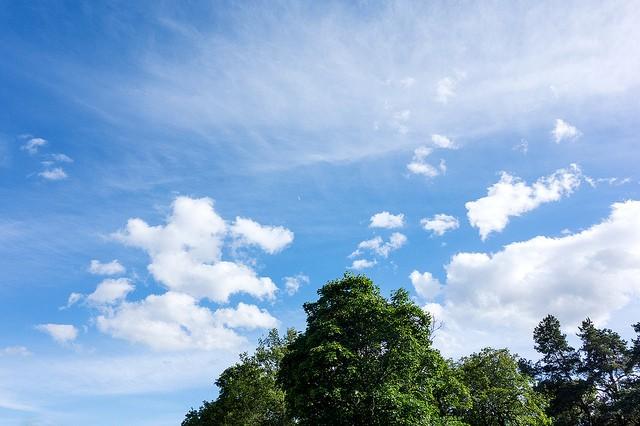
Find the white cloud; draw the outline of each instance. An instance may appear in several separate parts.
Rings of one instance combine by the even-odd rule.
[[[432,301],[442,290],[442,286],[438,279],[432,276],[432,274],[428,272],[421,273],[415,269],[409,276],[412,284],[417,294],[425,301]]]
[[[427,158],[432,154],[433,149],[424,145],[415,149],[411,162],[407,164],[407,168],[411,173],[426,176],[424,177],[432,178],[441,174],[445,174],[447,169],[445,160],[441,159],[437,167],[427,162]],[[445,136],[433,134],[431,139],[434,146],[445,149],[457,149],[455,143]]]
[[[353,261],[351,267],[350,265],[350,269],[359,270],[366,269],[364,268],[369,268],[377,264],[377,260],[358,259]]]
[[[209,309],[198,305],[196,299],[186,294],[170,291],[161,295],[149,295],[144,300],[136,302],[123,302],[112,312],[108,312],[97,317],[96,321],[99,329],[106,334],[135,343],[141,343],[155,350],[164,351],[169,351],[195,349],[207,350],[220,349],[229,349],[240,346],[245,340],[233,331],[223,326]]]
[[[450,77],[446,77],[439,80],[436,85],[436,97],[437,101],[444,104],[448,103],[449,99],[455,95],[455,90],[457,85],[457,81]]]
[[[543,1],[525,10],[522,3],[492,4],[478,3],[452,13],[449,3],[399,1],[386,3],[368,15],[366,22],[348,6],[322,6],[316,9],[282,7],[274,16],[266,6],[237,11],[228,19],[238,33],[234,36],[202,27],[162,10],[150,10],[167,34],[167,43],[147,45],[147,58],[129,70],[125,78],[115,70],[106,76],[103,70],[87,70],[86,64],[76,64],[77,73],[47,71],[60,85],[103,111],[127,122],[152,122],[171,129],[186,129],[211,141],[223,129],[234,128],[243,133],[243,151],[252,167],[295,167],[312,162],[352,160],[408,147],[415,139],[397,136],[397,129],[384,126],[389,111],[411,110],[411,131],[418,135],[430,134],[435,129],[445,129],[463,137],[485,135],[512,128],[516,122],[529,128],[548,126],[548,111],[561,103],[564,109],[601,114],[601,97],[614,98],[622,111],[633,111],[639,82],[640,56],[633,41],[640,38],[640,12],[633,2],[588,2],[588,7],[577,7],[575,3]],[[392,83],[409,76],[416,77],[409,90]],[[168,48],[190,53],[180,59],[166,54]],[[466,70],[465,84],[455,83],[463,76],[454,69]],[[444,108],[441,103],[455,101],[456,109]],[[97,74],[105,84],[94,85]]]
[[[294,276],[289,276],[284,278],[285,284],[285,289],[287,294],[291,295],[296,294],[302,284],[308,284],[310,281],[308,276],[303,274],[298,274]]]
[[[55,167],[57,168],[49,169],[45,170],[39,173],[38,174],[38,175],[47,180],[54,180],[54,181],[66,179],[68,176],[65,171],[61,168],[59,167]]]
[[[434,145],[440,148],[447,149],[455,149],[458,147],[457,146],[452,140],[445,136],[437,134],[433,134],[431,138],[432,141]]]
[[[22,346],[9,346],[0,349],[0,355],[17,356],[28,356],[33,354],[26,348],[27,347]]]
[[[374,214],[370,219],[369,227],[374,228],[385,228],[387,229],[400,228],[404,226],[404,214],[399,214],[395,215],[390,213],[386,211]]]
[[[487,196],[465,204],[468,218],[472,226],[479,228],[480,237],[485,240],[491,232],[500,232],[505,228],[511,216],[519,216],[538,207],[542,204],[558,200],[572,193],[580,184],[582,177],[580,168],[573,163],[569,168],[558,170],[549,176],[540,178],[530,186],[518,178],[502,172],[500,180],[488,188]]]
[[[524,353],[530,350],[530,336],[535,325],[547,314],[556,315],[567,328],[574,330],[581,320],[588,316],[600,324],[605,324],[615,312],[640,297],[640,200],[613,204],[611,214],[606,220],[579,233],[555,238],[539,236],[526,241],[509,244],[495,254],[462,252],[455,255],[446,267],[447,279],[443,291],[443,317],[445,327],[437,336],[438,344],[450,354],[466,353],[488,345],[510,346]]]
[[[49,334],[57,343],[64,344],[73,341],[77,338],[78,332],[77,328],[75,326],[66,324],[57,324],[49,323],[47,324],[41,324],[36,326],[36,329],[40,331]]]
[[[427,147],[420,147],[414,150],[414,154],[411,162],[407,166],[407,168],[411,173],[421,175],[430,178],[437,176],[446,172],[446,164],[442,159],[438,168],[426,162],[427,157],[432,153],[432,149]]]
[[[218,309],[214,314],[215,321],[228,327],[233,328],[243,328],[252,330],[259,328],[273,328],[278,326],[278,320],[265,310],[261,309],[254,305],[251,305],[240,302],[235,309],[231,308],[226,308]]]
[[[404,87],[404,88],[408,88],[412,87],[415,83],[416,81],[414,78],[410,77],[406,77],[406,78],[399,80],[400,85]]]
[[[421,219],[420,223],[426,231],[430,231],[439,236],[441,236],[447,231],[456,229],[460,226],[457,218],[446,214],[437,214],[430,218],[425,218]]]
[[[83,299],[84,295],[80,293],[74,292],[72,292],[69,296],[66,305],[59,308],[61,310],[63,310],[68,308],[74,305],[78,302]]]
[[[208,198],[194,199],[186,197],[177,197],[173,204],[173,210],[165,225],[150,226],[141,219],[130,219],[123,231],[117,233],[113,236],[128,245],[144,248],[152,259],[148,269],[154,278],[171,290],[186,293],[198,298],[206,297],[217,302],[226,302],[229,296],[236,293],[243,292],[259,298],[272,298],[278,288],[269,277],[260,277],[249,267],[242,264],[221,260],[221,250],[227,230],[226,222],[213,210],[213,201]],[[277,228],[258,227],[259,236],[247,235],[251,242],[262,244],[269,251],[280,249],[289,238],[294,238],[286,230]],[[254,225],[242,221],[241,233]]]
[[[35,155],[41,147],[45,146],[47,143],[46,139],[40,138],[31,138],[23,145],[22,145],[21,149],[26,151],[31,155]]]
[[[111,261],[107,263],[103,263],[95,259],[91,261],[88,270],[90,273],[98,275],[109,275],[124,274],[125,270],[124,266],[116,259]]]
[[[106,279],[99,283],[94,292],[90,294],[86,298],[89,303],[96,305],[110,305],[121,301],[125,299],[127,295],[135,289],[135,287],[128,278],[119,278],[117,279]]]
[[[269,254],[274,254],[282,250],[292,243],[294,236],[293,232],[281,226],[264,226],[250,219],[237,217],[231,228],[232,234],[236,236],[241,243],[248,245],[256,245],[260,247]]]
[[[556,143],[559,143],[563,140],[573,140],[578,138],[581,134],[577,128],[573,126],[561,119],[556,119],[555,126],[552,132],[551,132],[553,136]]]
[[[521,152],[522,154],[526,154],[528,153],[529,145],[527,140],[523,139],[521,139],[521,140],[517,145],[513,146],[513,150],[515,150]]]
[[[59,162],[72,163],[73,161],[74,160],[65,154],[59,153],[56,154],[52,154],[52,156],[53,160]]]
[[[398,232],[394,232],[386,243],[379,235],[371,239],[360,242],[356,251],[353,252],[349,257],[353,258],[359,256],[365,251],[369,251],[381,257],[387,258],[391,252],[401,248],[407,241],[406,236]]]

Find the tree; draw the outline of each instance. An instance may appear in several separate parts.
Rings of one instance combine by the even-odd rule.
[[[632,352],[627,347],[627,343],[621,338],[619,334],[609,329],[598,329],[588,317],[579,328],[579,336],[582,341],[582,349],[583,361],[579,371],[584,377],[589,386],[593,388],[597,394],[596,414],[597,418],[595,422],[599,424],[610,424],[625,425],[629,424],[624,411],[619,403],[623,394],[630,383],[630,367]]]
[[[381,296],[378,288],[367,277],[345,274],[343,278],[328,283],[318,291],[319,300],[303,305],[307,316],[307,328],[290,346],[281,364],[280,380],[286,393],[286,399],[292,418],[300,424],[329,425],[353,424],[396,425],[405,424],[418,425],[453,424],[457,421],[455,415],[464,405],[468,395],[448,364],[430,344],[431,317],[409,299],[408,293],[403,290],[396,291],[389,301]]]
[[[189,410],[181,426],[244,425],[284,425],[291,424],[287,421],[284,394],[276,380],[280,362],[287,350],[287,345],[295,339],[296,333],[291,328],[282,338],[274,328],[269,333],[266,338],[260,340],[254,355],[250,356],[246,353],[241,354],[239,363],[226,369],[217,380],[216,384],[220,389],[218,399],[212,402],[204,401],[202,406],[197,410]]]
[[[582,424],[591,424],[594,399],[594,392],[589,383],[579,377],[578,373],[581,368],[581,359],[579,353],[568,344],[566,335],[561,332],[560,323],[556,317],[548,314],[534,330],[533,336],[536,350],[542,354],[542,359],[537,362],[534,368],[535,375],[538,380],[537,389],[546,395],[550,400],[548,413],[554,420],[554,424],[570,426]]]
[[[486,348],[481,351],[470,356],[462,358],[459,365],[463,380],[468,389],[472,399],[472,405],[464,414],[463,419],[470,424],[480,426],[550,425],[551,421],[545,413],[547,400],[534,390],[532,379],[528,376],[520,372],[518,365],[518,357],[509,353],[506,349],[497,349]]]

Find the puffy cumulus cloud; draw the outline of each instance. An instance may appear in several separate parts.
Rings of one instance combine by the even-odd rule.
[[[78,332],[77,328],[75,326],[67,324],[60,324],[48,323],[46,324],[40,324],[36,326],[36,329],[47,334],[52,338],[58,343],[63,344],[74,341],[77,338]]]
[[[94,292],[88,295],[86,299],[89,303],[96,305],[108,305],[116,303],[123,300],[131,292],[135,289],[135,287],[128,278],[120,278],[118,279],[106,279],[99,283]],[[72,303],[71,297],[75,294],[73,292],[68,303]]]
[[[125,269],[123,265],[119,263],[117,259],[107,263],[103,263],[97,260],[91,260],[88,270],[90,273],[98,275],[115,275],[124,273]]]
[[[391,252],[401,248],[407,241],[407,237],[403,234],[395,231],[389,238],[389,240],[385,242],[379,235],[371,239],[360,242],[356,251],[355,251],[348,257],[356,257],[362,255],[366,250],[382,257],[387,258]]]
[[[68,176],[64,170],[60,167],[55,167],[57,168],[48,169],[38,173],[38,177],[39,176],[47,180],[57,181],[58,180],[63,180],[67,178]]]
[[[442,286],[438,279],[432,276],[432,274],[428,272],[421,273],[415,269],[409,276],[411,282],[416,292],[420,298],[426,301],[431,301],[441,292]]]
[[[574,330],[580,321],[588,316],[601,325],[606,323],[613,313],[640,297],[640,200],[613,204],[610,216],[604,221],[578,233],[557,238],[539,236],[529,240],[510,244],[495,254],[465,252],[454,255],[446,268],[446,284],[443,288],[443,299],[441,317],[444,321],[444,327],[436,337],[439,346],[450,354],[466,353],[487,345],[507,345],[523,353],[531,349],[531,333],[536,324],[547,314],[555,314],[569,330]]]
[[[582,134],[577,128],[573,126],[561,119],[556,119],[555,126],[551,133],[556,143],[559,143],[564,140],[575,140]]]
[[[369,227],[374,228],[385,228],[387,229],[400,228],[404,226],[404,214],[399,214],[395,215],[390,213],[386,211],[374,214],[370,219]]]
[[[302,284],[307,284],[311,281],[308,276],[303,274],[298,274],[294,276],[288,276],[284,278],[285,286],[285,291],[290,295],[296,294]]]
[[[352,265],[348,268],[355,270],[361,270],[375,266],[378,262],[375,260],[361,259],[357,259],[352,262]]]
[[[254,270],[245,265],[227,261],[219,261],[213,264],[201,263],[196,261],[185,252],[170,253],[164,253],[155,257],[153,263],[149,265],[148,269],[156,279],[166,285],[169,289],[187,293],[198,298],[206,298],[218,302],[226,302],[231,294],[243,292],[259,298],[273,298],[277,289],[275,284],[269,277],[259,277]]]
[[[250,219],[237,217],[231,228],[231,232],[242,243],[248,245],[257,245],[269,254],[274,254],[282,250],[292,243],[294,237],[294,233],[284,227],[278,226],[264,226]]]
[[[141,219],[130,219],[124,230],[114,234],[115,238],[126,244],[146,250],[151,259],[148,269],[155,279],[171,290],[189,294],[198,298],[205,298],[218,302],[226,302],[231,294],[243,292],[259,298],[272,298],[278,288],[269,277],[258,277],[254,270],[243,264],[221,260],[221,251],[224,240],[229,231],[226,223],[214,210],[212,200],[208,198],[194,199],[186,197],[179,197],[173,202],[172,211],[165,225],[151,226]],[[293,234],[283,228],[263,227],[250,220],[243,219],[233,225],[235,235],[242,235],[249,242],[259,244],[269,252],[280,250],[293,239]],[[252,234],[249,230],[254,228],[257,232]]]
[[[34,155],[38,152],[39,148],[43,147],[47,145],[47,141],[45,139],[35,137],[37,138],[29,138],[25,144],[21,146],[21,149],[28,152],[30,155]]]
[[[540,206],[541,204],[559,200],[564,196],[571,194],[581,184],[582,176],[580,168],[573,163],[568,169],[560,169],[548,176],[540,178],[530,186],[520,179],[502,171],[500,180],[488,188],[487,196],[466,203],[467,215],[471,225],[478,228],[481,237],[484,241],[491,232],[501,232],[507,225],[511,216],[519,216]]]
[[[123,339],[131,342],[143,344],[155,350],[164,351],[172,351],[194,349],[208,350],[219,349],[232,349],[244,343],[244,338],[224,326],[209,309],[198,305],[195,298],[187,294],[170,291],[160,295],[150,295],[141,301],[133,302],[123,302],[112,311],[98,316],[96,322],[99,330],[114,337]]]
[[[226,308],[218,309],[214,314],[214,318],[217,323],[226,325],[227,327],[234,328],[256,329],[259,328],[273,328],[278,326],[278,320],[265,310],[261,309],[254,305],[247,304],[240,302],[236,308]]]
[[[441,236],[448,231],[456,229],[459,227],[459,221],[455,217],[445,214],[437,214],[430,218],[425,218],[421,219],[420,223],[423,228],[427,231],[431,231],[436,235]]]

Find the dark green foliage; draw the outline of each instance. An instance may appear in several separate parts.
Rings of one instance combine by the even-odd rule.
[[[557,425],[621,425],[640,424],[640,338],[634,340],[631,349],[617,333],[609,329],[598,329],[590,319],[586,319],[579,328],[578,336],[583,344],[577,352],[567,344],[566,336],[561,333],[559,320],[552,316],[548,316],[535,328],[534,335],[537,351],[543,355],[542,359],[536,363],[535,374],[538,381],[538,389],[549,397],[551,401],[549,412]],[[640,325],[635,325],[634,329],[640,334]]]
[[[280,375],[292,416],[301,424],[327,425],[331,424],[432,425],[443,421],[442,417],[456,412],[467,396],[465,389],[450,372],[449,364],[430,345],[430,316],[410,300],[406,291],[400,289],[388,300],[381,296],[377,287],[366,277],[347,274],[342,279],[330,282],[319,290],[319,301],[303,305],[308,317],[306,331],[295,340],[283,361]]]
[[[197,411],[192,409],[186,416],[182,426],[227,425],[285,425],[290,424],[286,419],[284,395],[276,380],[280,362],[284,355],[288,344],[294,340],[296,333],[290,329],[285,337],[280,337],[278,333],[274,328],[265,339],[261,339],[254,355],[242,354],[239,363],[227,369],[221,374],[216,383],[220,390],[218,399],[212,402],[205,402]]]
[[[547,400],[534,390],[532,378],[520,372],[518,358],[505,349],[498,350],[486,348],[480,352],[461,359],[459,366],[462,378],[470,393],[472,400],[472,406],[464,412],[464,420],[472,425],[485,426],[522,425],[548,425],[552,423],[545,413]]]

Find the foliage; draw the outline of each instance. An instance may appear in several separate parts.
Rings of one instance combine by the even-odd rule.
[[[381,296],[377,287],[366,277],[346,274],[342,279],[330,282],[318,291],[320,297],[317,302],[304,304],[304,308],[308,316],[306,331],[295,340],[283,360],[280,376],[292,416],[301,424],[392,424],[432,425],[442,421],[443,416],[454,413],[466,397],[465,389],[449,371],[449,366],[431,346],[430,335],[431,317],[411,301],[406,290],[397,290],[388,301]]]
[[[632,325],[637,335],[629,344],[611,329],[597,328],[589,318],[582,322],[578,335],[581,345],[577,350],[570,346],[557,318],[549,315],[534,329],[533,338],[541,358],[535,363],[515,356],[505,349],[485,349],[455,362],[443,358],[431,344],[433,328],[430,315],[410,300],[408,293],[400,288],[386,300],[372,281],[361,275],[346,274],[343,278],[328,283],[318,291],[319,300],[303,305],[307,316],[307,328],[301,335],[290,329],[284,337],[273,329],[258,345],[254,355],[242,354],[238,363],[226,369],[216,381],[219,397],[187,412],[182,426],[241,425],[412,425],[534,426],[551,424],[565,426],[640,425],[640,323]]]
[[[250,356],[245,353],[240,356],[240,362],[224,371],[215,383],[220,389],[218,399],[212,402],[204,401],[202,406],[197,410],[191,410],[187,415],[181,426],[228,425],[285,425],[290,423],[286,420],[284,394],[276,380],[280,362],[287,350],[287,345],[295,339],[296,333],[291,328],[282,338],[274,328],[265,339],[260,340],[254,355]]]
[[[518,365],[518,358],[505,349],[498,350],[486,348],[479,352],[464,358],[458,363],[464,381],[472,397],[472,406],[464,413],[464,420],[473,425],[483,426],[520,425],[547,425],[552,423],[545,413],[546,402],[545,398],[533,389],[532,379],[520,371]]]
[[[546,316],[534,331],[535,349],[543,355],[542,359],[536,363],[535,375],[538,380],[538,389],[551,399],[549,413],[557,425],[617,425],[640,424],[640,337],[633,340],[633,346],[629,347],[619,334],[609,329],[600,329],[588,318],[581,323],[578,335],[583,346],[577,351],[568,345],[565,335],[561,333],[559,320],[552,316]],[[640,323],[633,326],[636,332],[640,334]]]

